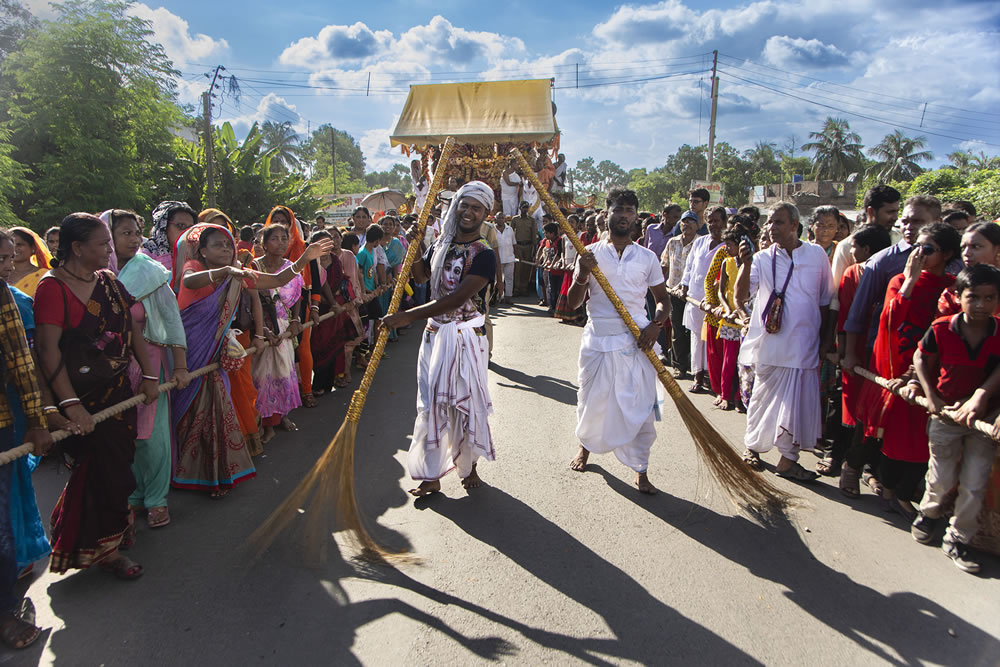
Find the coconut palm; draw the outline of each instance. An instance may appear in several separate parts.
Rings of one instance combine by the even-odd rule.
[[[975,171],[986,169],[1000,169],[1000,157],[996,156],[987,156],[982,150],[975,154],[970,151],[957,151],[947,155],[951,165],[963,173],[971,173]]]
[[[863,161],[861,138],[857,133],[851,131],[847,120],[828,117],[821,132],[811,132],[810,135],[815,141],[801,145],[803,151],[815,151],[813,162],[814,175],[818,179],[823,177],[833,180],[845,180],[850,173],[860,171]]]
[[[890,181],[907,181],[912,180],[925,170],[917,163],[933,159],[933,154],[928,151],[918,151],[926,145],[926,137],[909,138],[904,135],[897,129],[892,134],[886,135],[878,145],[871,149],[870,154],[878,161],[872,166],[871,171],[878,171],[878,183],[886,183]]]
[[[298,152],[299,137],[292,127],[292,123],[287,121],[278,123],[266,120],[260,127],[260,132],[262,136],[262,143],[265,151],[271,154],[271,162],[272,170],[276,173],[286,173],[299,165]]]

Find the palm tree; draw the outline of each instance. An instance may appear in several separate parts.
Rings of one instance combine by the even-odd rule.
[[[892,181],[907,181],[912,180],[925,170],[917,163],[933,159],[933,154],[928,151],[916,152],[926,145],[926,137],[909,138],[903,135],[901,131],[897,130],[891,134],[886,135],[880,143],[870,151],[871,155],[878,160],[872,167],[872,171],[878,170],[878,183],[885,183]]]
[[[264,150],[271,155],[271,164],[273,173],[286,173],[300,164],[297,154],[299,139],[297,133],[293,130],[291,122],[287,121],[279,123],[265,121],[260,128]]]
[[[801,145],[803,151],[816,151],[813,160],[814,174],[817,179],[825,176],[832,180],[845,180],[849,174],[860,170],[863,160],[861,138],[857,133],[851,131],[847,120],[828,117],[821,132],[811,132],[809,136],[817,141]]]
[[[988,156],[981,150],[977,155],[969,151],[957,151],[947,155],[952,166],[962,172],[967,173],[985,169],[1000,169],[1000,157],[996,156]]]

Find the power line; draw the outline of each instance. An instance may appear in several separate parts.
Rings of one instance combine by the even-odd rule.
[[[819,102],[815,100],[785,92],[767,85],[738,76],[721,70],[720,74],[775,93],[839,112],[895,127],[960,141],[968,141],[969,137],[961,137],[930,131],[925,128],[917,128],[904,125],[869,115],[848,110]],[[1000,147],[1000,145],[983,141],[984,145]]]

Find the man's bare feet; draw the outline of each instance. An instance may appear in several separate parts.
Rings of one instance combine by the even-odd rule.
[[[436,480],[432,481],[424,481],[417,487],[409,490],[408,492],[415,497],[419,497],[440,491],[441,487],[440,481]]]
[[[581,445],[577,454],[572,460],[570,464],[571,470],[582,472],[585,470],[589,457],[590,452]]]
[[[469,475],[461,480],[462,486],[467,490],[480,487],[483,483],[476,470],[476,465],[473,465],[472,469]]]
[[[642,473],[636,473],[636,478],[635,483],[640,493],[652,495],[658,493],[658,489],[652,485],[648,478],[647,474],[644,472]]]

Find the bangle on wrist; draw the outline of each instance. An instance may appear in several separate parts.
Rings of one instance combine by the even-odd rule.
[[[255,339],[264,340],[266,341],[267,340],[266,336],[265,336],[261,334],[255,334],[254,337]]]
[[[181,370],[188,371],[188,368],[185,366],[180,366],[173,368],[173,371],[176,372]]]
[[[59,408],[53,404],[48,406],[43,406],[42,411],[43,415],[53,414],[59,412]]]
[[[581,282],[579,278],[582,276],[576,276],[574,279],[574,282],[579,285],[585,285],[589,284],[589,273],[588,276],[583,276],[585,278],[583,282]]]
[[[159,381],[159,377],[144,374],[140,377],[144,380],[148,380],[152,381],[157,382]]]
[[[80,404],[83,402],[77,397],[73,397],[59,402],[58,407],[60,408],[69,407],[73,405]]]
[[[908,380],[907,385],[913,385],[920,386],[920,381],[917,379],[912,379]]]

